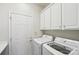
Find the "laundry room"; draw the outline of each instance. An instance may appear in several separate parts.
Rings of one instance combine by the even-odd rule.
[[[0,3],[0,55],[79,55],[79,3]]]

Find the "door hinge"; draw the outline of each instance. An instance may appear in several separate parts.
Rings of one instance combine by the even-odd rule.
[[[10,15],[10,20],[12,20],[12,17]]]
[[[12,38],[10,38],[10,41],[12,41]]]

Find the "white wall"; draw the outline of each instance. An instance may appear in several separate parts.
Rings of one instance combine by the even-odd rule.
[[[18,12],[19,14],[19,12],[24,14],[33,16],[33,22],[34,20],[33,29],[33,35],[31,36],[35,36],[34,33],[34,32],[38,32],[37,33],[39,37],[39,33],[40,35],[41,33],[39,29],[39,18],[40,12],[42,8],[41,9],[38,5],[32,4],[27,4],[29,3],[24,4],[16,3],[18,4],[14,3],[16,4],[12,3],[13,4],[9,3],[11,4],[4,3],[0,3],[0,40],[4,40],[8,41],[9,39],[9,13],[12,12]]]

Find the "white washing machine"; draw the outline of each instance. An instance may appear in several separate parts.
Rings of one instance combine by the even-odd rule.
[[[45,43],[49,42],[53,40],[53,37],[51,36],[45,35],[41,36],[43,37],[37,38],[32,39],[32,54],[35,55],[42,55],[42,45]]]
[[[56,39],[55,40],[48,43],[43,44],[43,55],[79,55],[79,41],[76,41],[64,38],[56,37]]]

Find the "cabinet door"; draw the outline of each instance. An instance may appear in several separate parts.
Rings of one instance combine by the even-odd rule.
[[[73,3],[66,3],[62,4],[62,24],[64,29],[71,29],[75,27],[76,25],[77,27],[77,4]]]
[[[51,11],[51,29],[61,29],[61,4],[57,3],[53,5],[52,4]]]
[[[45,28],[45,22],[44,15],[45,17],[44,13],[45,12],[41,13],[40,18],[40,30],[44,30]]]
[[[50,8],[49,8],[45,10],[45,30],[51,29],[50,28]]]

